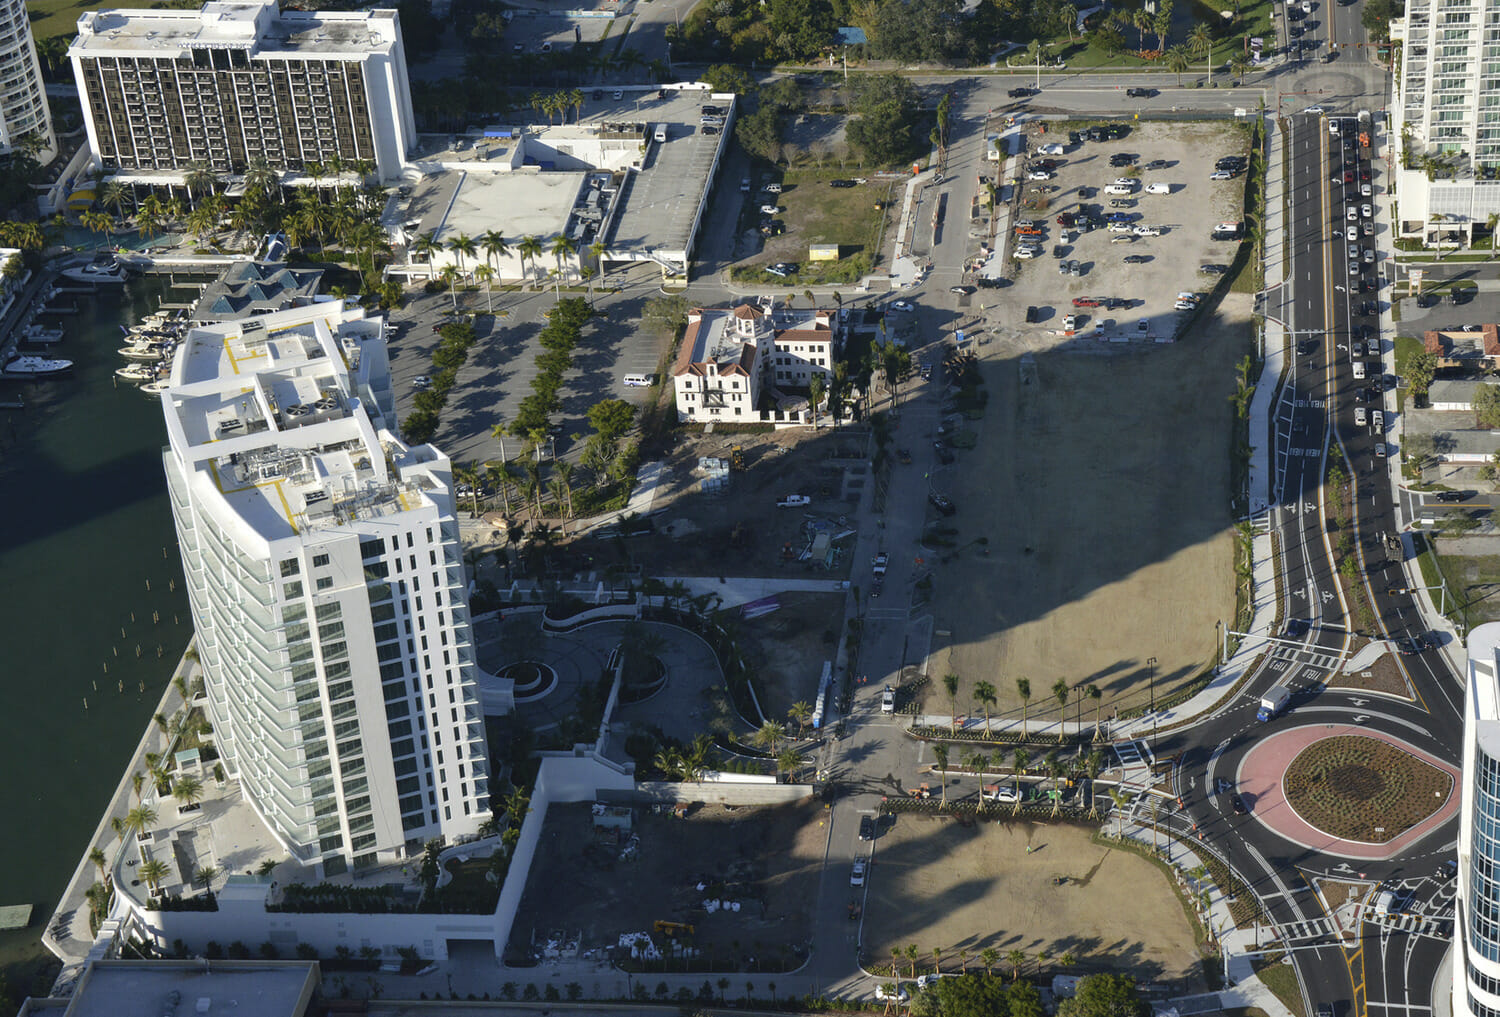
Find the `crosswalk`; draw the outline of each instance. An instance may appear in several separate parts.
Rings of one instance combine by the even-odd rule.
[[[1305,940],[1321,939],[1336,936],[1338,931],[1332,922],[1325,916],[1307,920],[1282,923],[1279,927],[1287,944]]]
[[[1139,767],[1150,767],[1151,761],[1149,750],[1143,742],[1136,741],[1116,742],[1113,747],[1122,767],[1126,770]]]
[[[1271,661],[1269,667],[1274,671],[1285,671],[1289,667],[1295,665],[1333,671],[1338,667],[1342,660],[1340,656],[1315,647],[1291,647],[1277,644],[1270,653]]]
[[[1451,939],[1452,933],[1452,918],[1447,916],[1434,916],[1407,913],[1380,917],[1368,913],[1366,921],[1388,931],[1445,940]]]

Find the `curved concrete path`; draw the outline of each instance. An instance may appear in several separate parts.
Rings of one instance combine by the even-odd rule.
[[[1343,858],[1376,861],[1398,856],[1456,815],[1460,805],[1458,792],[1461,771],[1390,735],[1358,725],[1301,725],[1263,738],[1242,757],[1236,777],[1236,789],[1246,799],[1251,817],[1284,839],[1314,851]],[[1288,766],[1308,746],[1332,737],[1347,735],[1380,740],[1447,774],[1453,781],[1448,797],[1437,811],[1396,837],[1382,844],[1336,838],[1305,821],[1286,800],[1282,780]]]

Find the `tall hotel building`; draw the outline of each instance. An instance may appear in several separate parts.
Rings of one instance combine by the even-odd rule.
[[[432,837],[471,835],[488,816],[488,757],[449,460],[430,446],[407,447],[393,432],[394,410],[382,323],[331,301],[193,330],[177,355],[163,400],[169,443],[163,456],[216,742],[230,777],[239,779],[244,796],[287,850],[326,875],[414,856]]]
[[[1500,1017],[1500,623],[1489,623],[1473,628],[1468,640],[1469,676],[1466,693],[1462,792],[1455,915],[1452,1010],[1454,1017]]]
[[[1500,211],[1500,0],[1407,0],[1403,17],[1391,22],[1392,42],[1401,44],[1393,53],[1394,90],[1388,134],[1390,163],[1395,180],[1398,235],[1435,241],[1439,234],[1458,234],[1468,239],[1475,226],[1484,226],[1489,215]],[[1428,165],[1435,169],[1429,180]]]
[[[220,174],[241,175],[254,160],[263,159],[276,171],[293,174],[314,163],[369,161],[383,183],[397,179],[416,135],[398,15],[393,9],[362,12],[278,12],[276,0],[213,0],[197,11],[168,9],[104,10],[82,15],[69,53],[82,102],[92,156],[109,174],[151,181],[200,165]]]
[[[55,141],[25,0],[0,0],[0,153],[13,151],[22,137],[32,133],[42,140],[44,149],[55,149]]]

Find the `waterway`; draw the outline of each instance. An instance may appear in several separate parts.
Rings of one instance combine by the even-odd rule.
[[[160,458],[165,435],[159,402],[112,378],[124,338],[120,327],[155,309],[168,290],[162,281],[136,279],[123,289],[69,297],[81,311],[58,319],[68,332],[64,341],[46,352],[75,361],[71,376],[42,382],[0,383],[0,396],[23,396],[25,410],[0,410],[0,639],[0,710],[6,718],[0,748],[0,792],[6,832],[0,839],[0,905],[33,904],[30,927],[0,934],[0,961],[18,998],[30,989],[25,972],[48,954],[38,939],[96,826],[192,632]],[[186,300],[190,295],[175,289],[169,299]]]

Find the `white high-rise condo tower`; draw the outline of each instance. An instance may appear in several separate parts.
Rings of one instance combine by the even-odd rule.
[[[0,153],[17,149],[23,137],[33,135],[40,141],[42,150],[54,150],[55,142],[39,64],[25,0],[0,0]]]
[[[449,460],[431,446],[408,447],[396,434],[383,323],[335,300],[193,330],[178,353],[163,400],[169,440],[164,459],[214,733],[226,768],[241,782],[245,797],[289,852],[328,875],[416,855],[429,838],[472,835],[489,815],[488,760]]]

